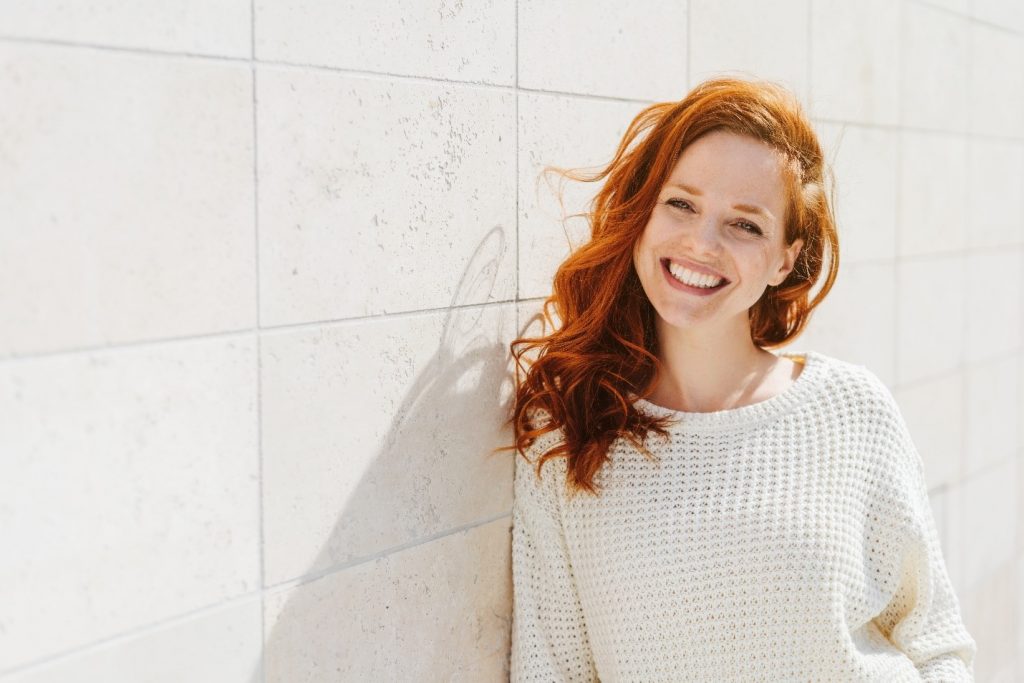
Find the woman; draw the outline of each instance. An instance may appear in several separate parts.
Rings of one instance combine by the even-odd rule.
[[[722,78],[703,82],[679,102],[653,104],[635,117],[607,168],[586,180],[607,179],[590,208],[592,237],[559,267],[544,312],[554,305],[560,327],[544,337],[516,339],[517,391],[512,423],[524,463],[516,463],[513,520],[513,608],[511,681],[971,681],[976,644],[965,628],[945,567],[918,453],[891,392],[868,368],[811,350],[799,354],[770,352],[798,336],[833,283],[838,267],[838,242],[821,146],[797,99],[775,83]],[[525,351],[539,351],[520,379]]]

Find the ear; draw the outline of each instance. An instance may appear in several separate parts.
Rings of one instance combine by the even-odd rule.
[[[798,256],[804,243],[802,239],[797,239],[785,249],[783,262],[770,284],[776,286],[782,283],[793,269]]]

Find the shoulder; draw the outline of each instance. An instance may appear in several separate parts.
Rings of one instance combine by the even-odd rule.
[[[836,400],[837,406],[847,414],[868,420],[873,419],[900,418],[899,407],[893,393],[886,383],[868,366],[820,353],[819,356],[829,367],[826,397]]]
[[[553,457],[546,460],[538,472],[538,463],[544,455],[564,442],[564,434],[562,428],[556,428],[537,437],[517,455],[514,466],[515,494],[516,499],[553,508],[565,481],[567,460],[563,457]],[[531,424],[536,428],[546,424],[550,416],[543,409],[529,410]]]
[[[893,392],[877,373],[866,365],[825,356],[825,362],[831,366],[825,389],[819,396],[821,419],[832,426],[837,437],[847,444],[856,447],[861,456],[875,462],[885,470],[896,467],[920,470],[920,463],[906,421]]]
[[[878,477],[880,491],[889,491],[894,501],[920,501],[924,483],[924,464],[893,391],[874,371],[865,365],[833,359],[836,364],[832,377],[834,391],[832,395],[839,397],[841,404],[836,406],[839,413],[845,416],[845,433],[858,447],[859,455],[869,460],[873,465],[872,469]]]

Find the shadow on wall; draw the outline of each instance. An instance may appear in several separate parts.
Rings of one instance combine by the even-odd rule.
[[[490,301],[506,242],[503,229],[495,226],[482,239],[460,279],[434,349],[395,410],[375,457],[363,459],[338,445],[327,456],[337,471],[356,470],[350,492],[343,492],[344,480],[329,486],[339,509],[329,533],[309,532],[325,539],[306,569],[282,579],[271,570],[265,545],[264,621],[263,676],[257,663],[251,682],[379,680],[507,680],[511,594],[509,506],[511,502],[513,461],[508,451],[486,457],[493,447],[511,442],[511,432],[502,424],[511,407],[512,361],[508,346],[517,304],[461,307],[466,302]],[[297,471],[312,453],[298,448],[288,455]],[[368,404],[362,415],[339,416],[339,420],[359,420],[380,407]],[[290,517],[290,529],[305,529],[301,512]],[[344,386],[344,376],[331,378]]]

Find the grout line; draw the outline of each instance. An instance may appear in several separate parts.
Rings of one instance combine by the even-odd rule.
[[[255,48],[256,44],[256,36],[255,32],[256,28],[256,21],[255,0],[250,0],[249,11],[250,9],[250,62],[253,63],[256,61],[256,52]]]
[[[521,238],[520,229],[520,168],[519,164],[520,150],[520,120],[519,103],[520,99],[519,76],[519,27],[518,23],[519,11],[519,4],[517,1],[515,5],[514,26],[514,123],[515,127],[514,136],[515,171],[516,199],[515,226],[515,281],[514,300],[518,302],[520,295],[521,280],[520,269],[520,242]],[[516,329],[518,330],[518,307],[517,305]]]
[[[215,614],[220,611],[239,606],[248,601],[258,599],[262,602],[262,589],[257,586],[255,590],[208,604],[185,612],[179,613],[140,625],[136,625],[112,635],[16,665],[12,668],[0,670],[0,678],[12,675],[35,673],[37,669],[60,663],[73,658],[120,643],[127,642],[152,635],[162,630],[180,625]]]
[[[968,317],[970,316],[969,298],[964,295],[961,307],[961,342],[959,366],[962,368],[959,391],[964,398],[961,405],[961,432],[959,453],[960,457],[956,468],[957,478],[955,484],[960,486],[967,478],[969,457],[968,448],[969,407],[968,392],[970,384],[968,378],[970,367],[966,345],[968,341],[966,331],[970,329]],[[973,82],[973,36],[968,34],[966,44],[966,92],[971,95]],[[971,235],[967,233],[962,241],[964,248],[960,261],[962,279],[966,274],[966,266],[972,252],[969,244]],[[971,160],[973,153],[973,145],[965,144],[966,161],[965,180],[967,187],[971,187]],[[969,103],[965,113],[966,117],[965,126],[967,131],[972,131],[972,108]]]
[[[217,63],[244,64],[254,63],[261,66],[308,71],[326,72],[355,77],[380,80],[388,82],[434,83],[445,86],[461,86],[501,92],[513,92],[517,91],[564,96],[603,102],[622,102],[636,104],[650,104],[656,100],[553,90],[520,87],[515,82],[507,85],[482,81],[371,70],[312,63],[244,57],[237,57],[168,51],[147,48],[118,46],[50,39],[30,38],[0,34],[0,42],[30,45],[42,45],[154,57],[178,57]]]
[[[935,10],[941,13],[950,15],[959,19],[988,28],[995,29],[1007,34],[1015,36],[1024,36],[1024,32],[995,23],[975,15],[973,7],[969,8],[966,13],[958,12],[940,4],[936,4],[927,0],[914,0],[917,5]]]
[[[358,557],[311,572],[265,587],[263,592],[276,594],[308,584],[337,573],[379,560],[385,560],[403,551],[426,545],[442,539],[479,528],[505,518],[511,519],[511,511],[505,511],[455,527],[448,528],[431,535],[416,538],[400,544],[382,549],[369,555]]]
[[[912,126],[901,123],[893,124],[887,124],[813,116],[811,117],[816,123],[839,125],[894,132],[904,131],[923,134],[941,135],[953,138],[963,138],[968,141],[973,140],[983,140],[1014,143],[1024,142],[1024,135],[1019,137],[990,133],[977,133],[961,130],[934,128],[923,126]]]
[[[898,190],[895,194],[895,205],[894,230],[892,241],[894,262],[891,278],[893,308],[892,309],[892,324],[893,392],[898,391],[904,387],[900,380],[901,341],[900,324],[899,282],[901,266],[905,261],[901,252],[901,243],[902,209],[901,194]],[[895,155],[895,181],[898,189],[902,183],[903,157],[902,151],[904,142],[902,125],[903,119],[902,107],[898,105],[896,119],[898,124],[895,131],[897,141]],[[897,75],[898,91],[902,92],[904,88],[904,73],[902,56],[906,46],[901,42],[898,54]],[[905,7],[905,2],[901,1],[898,6],[899,15],[897,19],[899,35],[903,35]]]
[[[965,374],[967,372],[984,368],[989,365],[1001,363],[1015,357],[1020,352],[1016,349],[1011,349],[997,354],[971,359],[970,363],[962,363],[954,368],[914,379],[903,383],[894,383],[894,388],[898,391],[917,388],[923,385],[949,377],[959,373]],[[961,386],[961,395],[965,395],[966,381]],[[964,418],[966,425],[966,414]],[[961,447],[965,446],[964,442]]]
[[[544,301],[545,296],[528,297],[522,298],[517,294],[515,298],[483,302],[476,302],[406,311],[389,312],[344,318],[335,318],[274,325],[257,325],[261,335],[303,331],[313,331],[374,321],[387,321],[426,316],[451,310],[496,307],[505,305],[538,301]],[[40,360],[130,349],[138,349],[183,343],[237,338],[244,339],[251,336],[253,329],[247,329],[208,333],[196,333],[185,335],[77,347],[25,354],[14,354],[0,357],[0,365],[22,361]],[[860,259],[848,265],[862,266],[912,263],[943,259],[962,254],[973,255],[983,255],[989,253],[1003,253],[1007,250],[1022,247],[1023,243],[1005,243],[993,245],[981,245],[967,249],[914,254],[896,258]],[[900,152],[897,148],[897,172],[899,174]],[[899,197],[897,193],[897,213],[899,208]]]
[[[223,62],[235,64],[247,64],[252,61],[249,57],[235,57],[227,55],[223,55],[196,53],[135,46],[121,46],[53,38],[30,37],[4,34],[0,34],[0,43],[46,46],[98,51],[154,57],[177,57],[212,62]]]
[[[902,209],[901,192],[897,191],[895,195],[895,227],[892,239],[894,262],[891,285],[893,296],[892,324],[893,328],[893,382],[896,387],[900,387],[900,343],[899,288],[900,270],[905,260],[901,251],[902,244],[900,238],[902,222]],[[897,141],[895,153],[895,178],[897,189],[902,185],[904,132],[902,125],[904,118],[901,94],[900,98],[897,109],[897,125],[895,131]],[[902,41],[898,53],[897,77],[899,94],[903,92],[905,87],[905,72],[903,55],[906,48]],[[903,35],[905,26],[906,2],[902,0],[898,6],[898,34]]]
[[[814,14],[813,9],[814,1],[809,1],[807,5],[807,18],[805,48],[805,100],[808,111],[812,112],[818,108],[813,103],[812,80],[813,37],[812,27]]]
[[[694,0],[688,0],[686,8],[686,58],[685,75],[686,79],[685,88],[686,92],[696,85],[692,83],[692,5]]]
[[[559,96],[602,102],[620,102],[634,104],[650,104],[657,100],[565,91],[533,87],[525,87],[518,84],[518,65],[514,72],[514,81],[510,84],[504,84],[460,79],[449,77],[428,76],[391,72],[385,72],[306,63],[270,60],[257,60],[258,64],[288,70],[318,71],[371,80],[380,80],[389,83],[402,83],[435,84],[447,87],[457,86],[489,91],[508,93],[521,92]]]
[[[14,354],[0,358],[0,365],[22,361],[43,360],[63,357],[160,346],[223,339],[246,339],[251,337],[252,327],[247,329],[208,333],[199,333],[126,342],[68,348],[29,354]],[[504,299],[494,301],[471,303],[353,317],[320,320],[259,327],[260,333],[285,333],[291,331],[316,330],[374,321],[386,321],[413,318],[462,309],[497,307],[516,303],[516,299]]]
[[[522,87],[515,84],[505,85],[455,79],[373,71],[293,62],[225,57],[86,44],[5,36],[0,35],[0,42],[35,43],[162,57],[185,57],[214,62],[245,63],[253,62],[264,67],[320,71],[349,76],[383,80],[388,82],[435,83],[441,85],[474,88],[499,92],[528,93],[599,102],[617,102],[644,105],[655,103],[657,100],[620,97],[585,93]],[[899,124],[886,124],[811,116],[818,123],[842,123],[869,128],[888,130],[900,129],[914,132],[933,133],[1004,142],[1024,142],[1024,136],[1013,136],[918,126],[907,126]],[[691,78],[690,49],[688,44],[687,57],[687,78]]]
[[[80,355],[99,354],[116,351],[139,349],[169,345],[218,340],[247,339],[251,338],[252,328],[206,333],[193,333],[184,335],[92,345],[74,347],[24,354],[14,353],[0,358],[0,366],[19,362],[40,361]]]
[[[255,269],[256,359],[256,414],[257,500],[258,547],[257,564],[260,621],[259,625],[260,639],[257,661],[259,668],[259,680],[264,683],[266,674],[265,650],[266,640],[266,613],[264,585],[265,581],[264,486],[263,426],[262,351],[261,316],[261,296],[259,195],[258,94],[258,81],[255,45],[256,35],[256,13],[255,0],[250,0],[250,64],[252,83],[252,133],[253,155],[253,225],[254,229]]]

